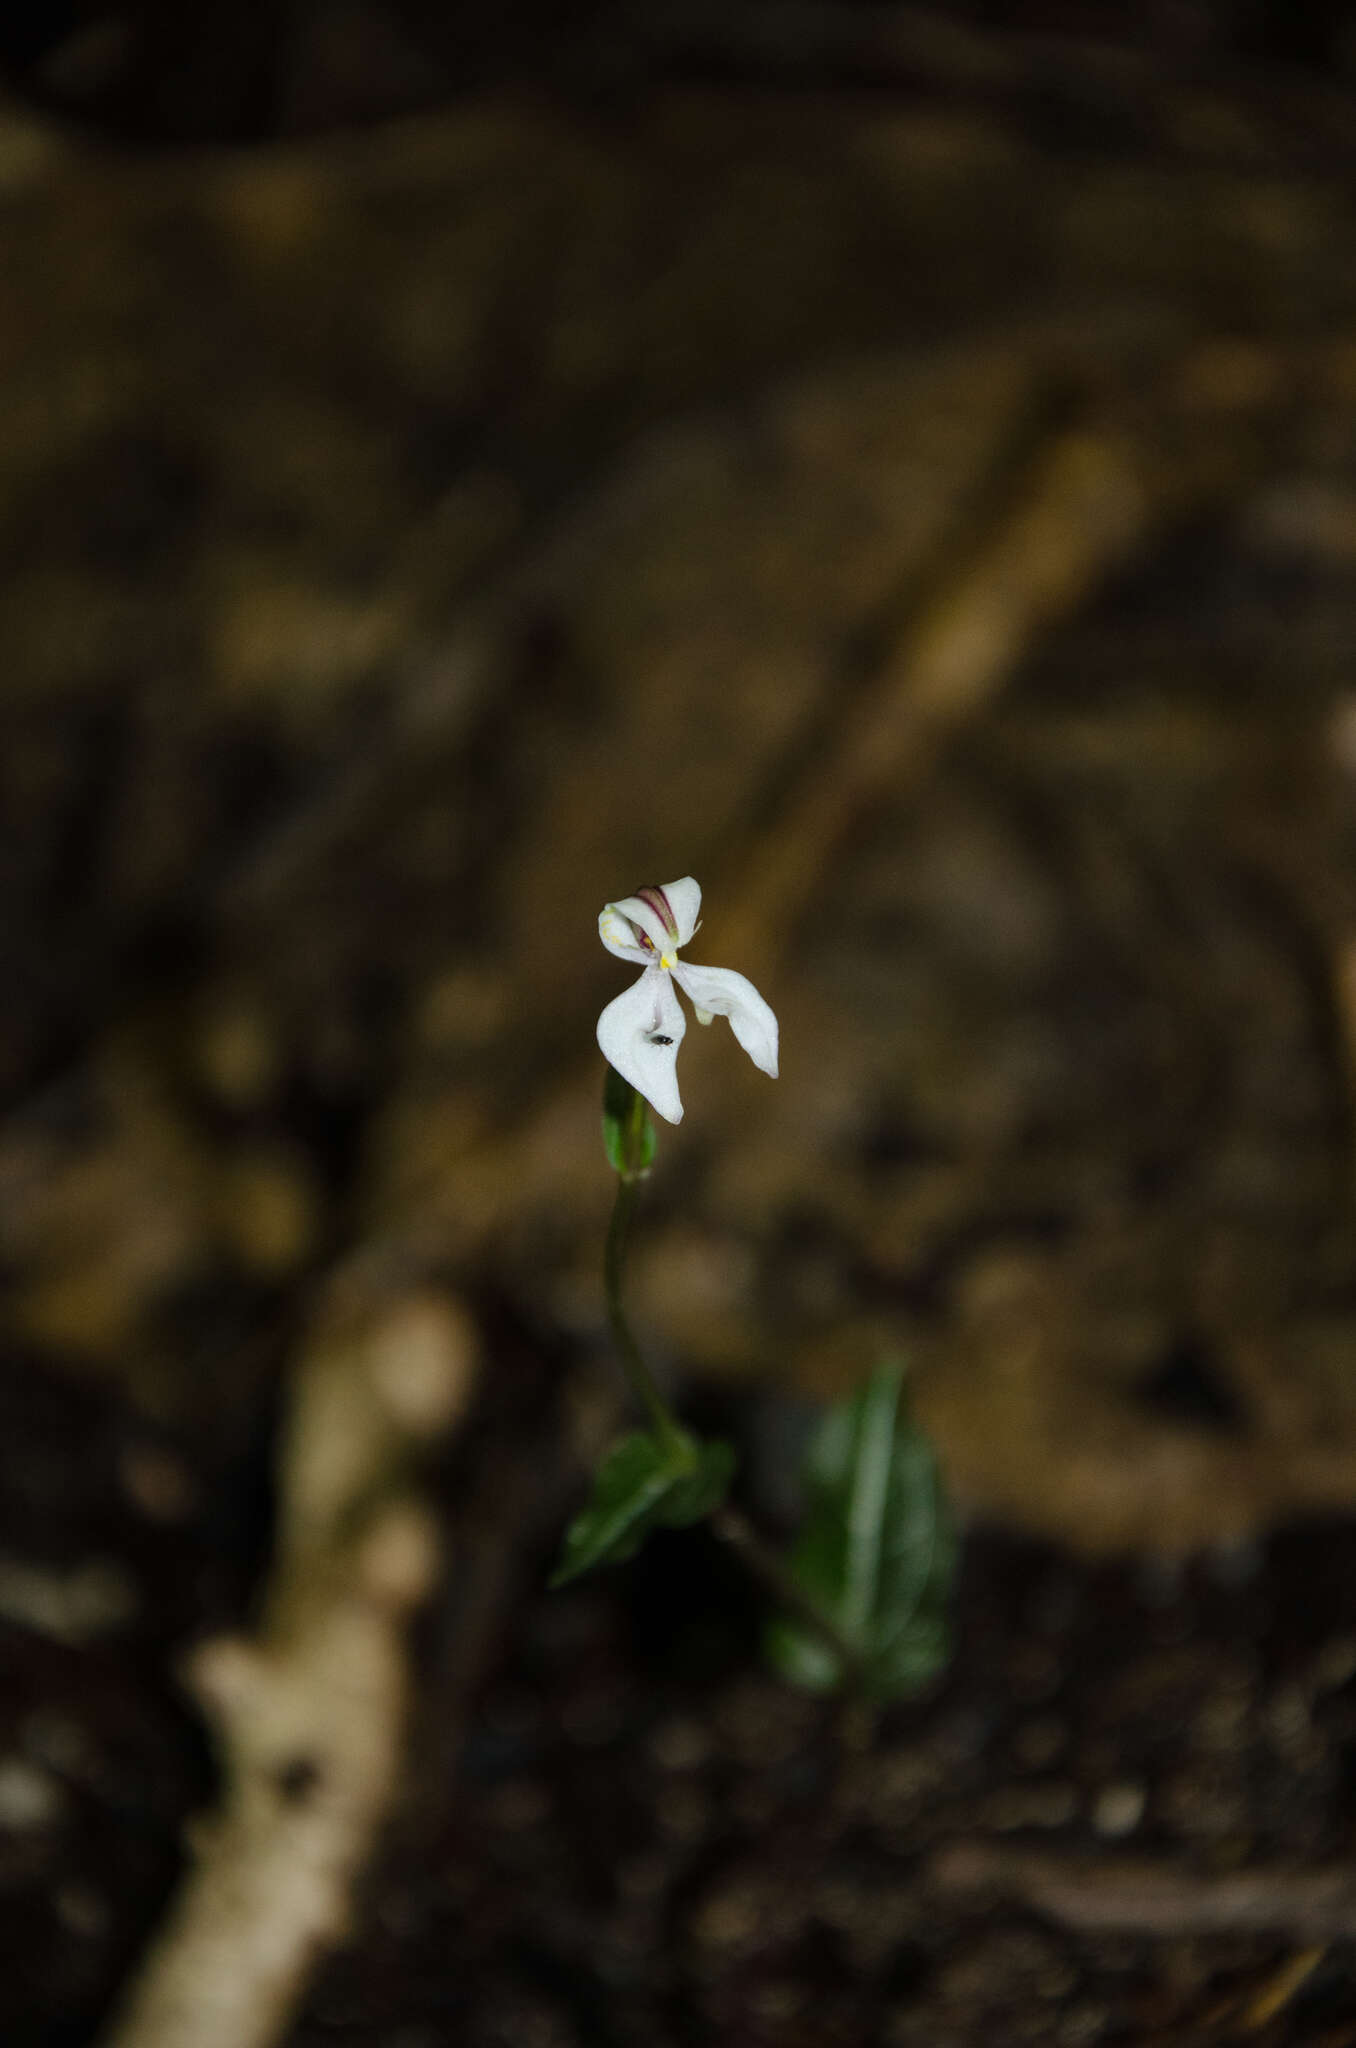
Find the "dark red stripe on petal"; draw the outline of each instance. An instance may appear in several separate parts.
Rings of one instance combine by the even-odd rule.
[[[647,905],[660,920],[670,938],[676,941],[678,934],[677,920],[664,890],[656,885],[647,885],[636,890],[636,897]]]

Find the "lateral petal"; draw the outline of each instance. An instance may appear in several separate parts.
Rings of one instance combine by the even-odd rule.
[[[726,1016],[739,1043],[760,1070],[775,1078],[778,1072],[779,1032],[776,1016],[748,978],[732,970],[708,967],[682,962],[673,969],[673,976],[690,998],[698,1012]]]
[[[685,1016],[667,972],[652,964],[628,990],[607,1005],[597,1023],[597,1040],[606,1059],[663,1117],[675,1124],[682,1119],[683,1111],[676,1076],[677,1051],[687,1028]]]
[[[622,903],[606,905],[599,916],[598,925],[600,939],[605,948],[617,957],[647,967],[656,958],[653,948],[640,942],[634,920],[629,914],[626,904],[634,899],[628,899]]]

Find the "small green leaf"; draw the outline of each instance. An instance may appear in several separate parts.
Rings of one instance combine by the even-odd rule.
[[[842,1681],[841,1660],[823,1639],[804,1624],[788,1617],[777,1617],[768,1622],[764,1634],[764,1646],[768,1659],[788,1683],[806,1692],[827,1693],[834,1691]]]
[[[649,1106],[629,1082],[608,1065],[605,1074],[602,1120],[603,1142],[609,1165],[624,1180],[636,1179],[648,1173],[657,1151],[657,1134]]]
[[[590,1499],[566,1532],[561,1559],[549,1583],[554,1589],[597,1565],[622,1561],[632,1556],[655,1526],[683,1527],[702,1519],[722,1502],[735,1466],[733,1447],[721,1441],[701,1441],[682,1433],[667,1442],[648,1432],[636,1432],[620,1440],[607,1452],[596,1474]]]
[[[723,1503],[733,1476],[737,1460],[734,1447],[725,1440],[695,1440],[696,1467],[683,1478],[676,1481],[658,1510],[658,1520],[668,1527],[684,1527],[703,1520]]]
[[[860,1393],[830,1410],[812,1442],[805,1470],[810,1510],[789,1566],[811,1599],[828,1614],[858,1651],[868,1687],[879,1698],[895,1697],[920,1689],[944,1666],[950,1651],[947,1606],[957,1556],[954,1534],[932,1444],[909,1420],[901,1399],[903,1369],[891,1361],[880,1366]],[[790,1681],[810,1690],[831,1691],[842,1678],[840,1657],[802,1621],[785,1616],[772,1624],[767,1637],[768,1655]]]

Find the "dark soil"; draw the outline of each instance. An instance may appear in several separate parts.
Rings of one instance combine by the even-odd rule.
[[[704,1536],[659,1538],[637,1562],[552,1596],[542,1590],[550,1548],[512,1558],[513,1609],[480,1635],[477,1669],[449,1668],[446,1655],[494,1544],[471,1554],[423,1636],[424,1703],[401,1810],[366,1884],[352,1944],[325,1968],[290,2041],[416,2048],[655,2043],[763,2044],[1254,2040],[1262,2044],[1356,2040],[1356,1947],[1346,1940],[1315,1948],[1288,1908],[1284,1872],[1342,1861],[1356,1822],[1356,1635],[1350,1607],[1356,1525],[1309,1523],[1183,1569],[1129,1562],[1093,1566],[989,1528],[968,1532],[957,1593],[954,1665],[929,1697],[867,1719],[787,1692],[760,1665],[758,1605],[735,1568]],[[173,1656],[195,1633],[245,1612],[259,1549],[266,1447],[214,1471],[79,1384],[17,1374],[6,1384],[1,1549],[67,1592],[2,1627],[0,2032],[16,2048],[91,2041],[122,1973],[151,1932],[181,1863],[184,1825],[213,1795],[205,1744],[174,1688]],[[1259,1932],[1075,1930],[1021,1897],[1023,1849],[1070,1862],[1094,1853],[1096,1887],[1129,1855],[1204,1884],[1235,1870],[1279,1871],[1272,1923]],[[940,1880],[947,1845],[1001,1844],[1011,1866],[997,1889],[954,1890]],[[93,1560],[103,1577],[105,1609],[71,1603]],[[490,1463],[503,1454],[490,1428],[478,1448]]]

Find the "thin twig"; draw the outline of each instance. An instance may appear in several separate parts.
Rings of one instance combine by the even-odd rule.
[[[710,1517],[713,1533],[735,1553],[780,1609],[791,1613],[818,1636],[839,1661],[850,1691],[855,1695],[863,1692],[865,1672],[861,1654],[851,1640],[796,1579],[776,1550],[769,1546],[739,1509],[726,1503]]]
[[[995,1891],[1013,1896],[1071,1927],[1164,1936],[1199,1933],[1267,1932],[1310,1943],[1352,1938],[1356,1933],[1356,1873],[1349,1864],[1308,1869],[1268,1865],[1217,1875],[1198,1874],[1149,1859],[1062,1857],[984,1842],[960,1842],[941,1851],[931,1866],[936,1884],[949,1891]]]

